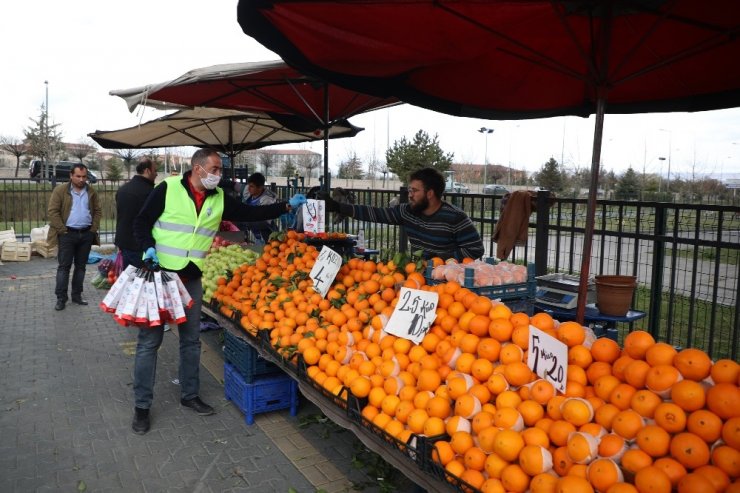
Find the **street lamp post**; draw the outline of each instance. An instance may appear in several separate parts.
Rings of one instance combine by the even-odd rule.
[[[661,165],[661,172],[659,176],[659,187],[658,191],[659,193],[661,192],[662,176],[662,162]],[[658,160],[661,161],[661,162],[666,160],[666,158],[664,157],[659,157]]]
[[[487,158],[488,136],[495,131],[491,128],[481,127],[477,132],[484,134],[485,138],[485,143],[484,166],[484,171],[483,186],[487,185],[487,169],[488,163]]]
[[[669,138],[668,169],[667,176],[666,191],[670,193],[670,186],[671,164],[672,142],[672,131],[664,129],[659,129],[660,131],[669,133]]]

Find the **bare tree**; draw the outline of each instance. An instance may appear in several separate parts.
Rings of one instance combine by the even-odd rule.
[[[310,153],[306,152],[299,155],[297,161],[297,167],[303,170],[303,174],[307,177],[307,184],[310,184],[310,180],[314,169],[318,169],[321,165],[321,159],[320,155],[314,153]]]
[[[15,137],[4,136],[0,136],[0,149],[8,152],[16,157],[16,163],[15,176],[17,179],[20,166],[20,158],[27,153],[27,146],[23,141]]]
[[[123,149],[119,150],[116,150],[115,153],[122,161],[127,173],[127,179],[131,179],[131,166],[133,161],[139,157],[140,153],[134,149]]]
[[[261,152],[259,155],[259,160],[260,164],[263,168],[263,172],[265,176],[269,176],[271,168],[276,164],[276,160],[274,154],[267,152]]]
[[[69,153],[73,156],[78,159],[80,163],[83,163],[85,158],[92,153],[96,152],[97,148],[88,142],[83,139],[77,143],[68,145],[67,148]]]

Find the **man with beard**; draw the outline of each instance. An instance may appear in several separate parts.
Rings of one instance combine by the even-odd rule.
[[[472,222],[465,212],[447,202],[441,200],[445,187],[444,177],[435,168],[427,167],[416,170],[409,175],[408,202],[385,208],[357,205],[347,203],[341,204],[334,200],[327,193],[322,193],[318,198],[326,201],[326,209],[330,212],[335,212],[364,221],[405,226],[412,251],[422,250],[424,258],[440,257],[444,259],[454,258],[460,261],[466,257],[476,259],[483,255],[484,249],[480,235]]]

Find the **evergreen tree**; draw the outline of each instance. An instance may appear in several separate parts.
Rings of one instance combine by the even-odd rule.
[[[283,176],[290,177],[288,178],[295,176],[297,173],[297,169],[295,165],[291,156],[287,156],[283,169]]]
[[[363,163],[355,153],[339,165],[338,178],[345,179],[362,179],[364,175],[363,170]]]
[[[121,161],[117,158],[113,158],[108,162],[107,167],[108,171],[107,172],[107,179],[112,180],[119,180],[123,179]]]
[[[631,166],[616,182],[615,196],[617,200],[635,200],[639,197],[640,187],[640,180],[637,174]]]
[[[61,132],[58,124],[49,124],[47,111],[42,104],[40,118],[37,120],[30,118],[34,125],[26,128],[24,132],[26,143],[28,146],[28,155],[39,157],[47,163],[53,162],[64,149]]]
[[[445,154],[439,145],[437,134],[432,139],[424,130],[419,130],[415,136],[412,142],[408,142],[405,137],[399,141],[395,141],[392,147],[386,151],[386,161],[388,169],[397,176],[404,183],[408,183],[408,177],[413,171],[425,167],[432,167],[443,173],[451,168],[454,153]]]
[[[555,192],[562,192],[564,188],[564,177],[559,164],[552,156],[540,169],[539,173],[536,173],[535,180],[540,187]]]

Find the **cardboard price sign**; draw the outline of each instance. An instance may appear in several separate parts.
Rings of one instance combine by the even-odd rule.
[[[438,293],[402,287],[400,291],[399,300],[385,328],[386,332],[412,341],[417,344],[423,339],[436,317],[436,309],[439,299]]]
[[[313,282],[313,286],[316,291],[321,294],[322,298],[326,296],[338,272],[342,265],[342,256],[330,248],[324,245],[309,275]]]
[[[528,365],[534,373],[553,384],[554,388],[562,393],[566,391],[568,356],[568,350],[567,345],[539,329],[530,325],[529,329],[530,331],[528,355]]]

